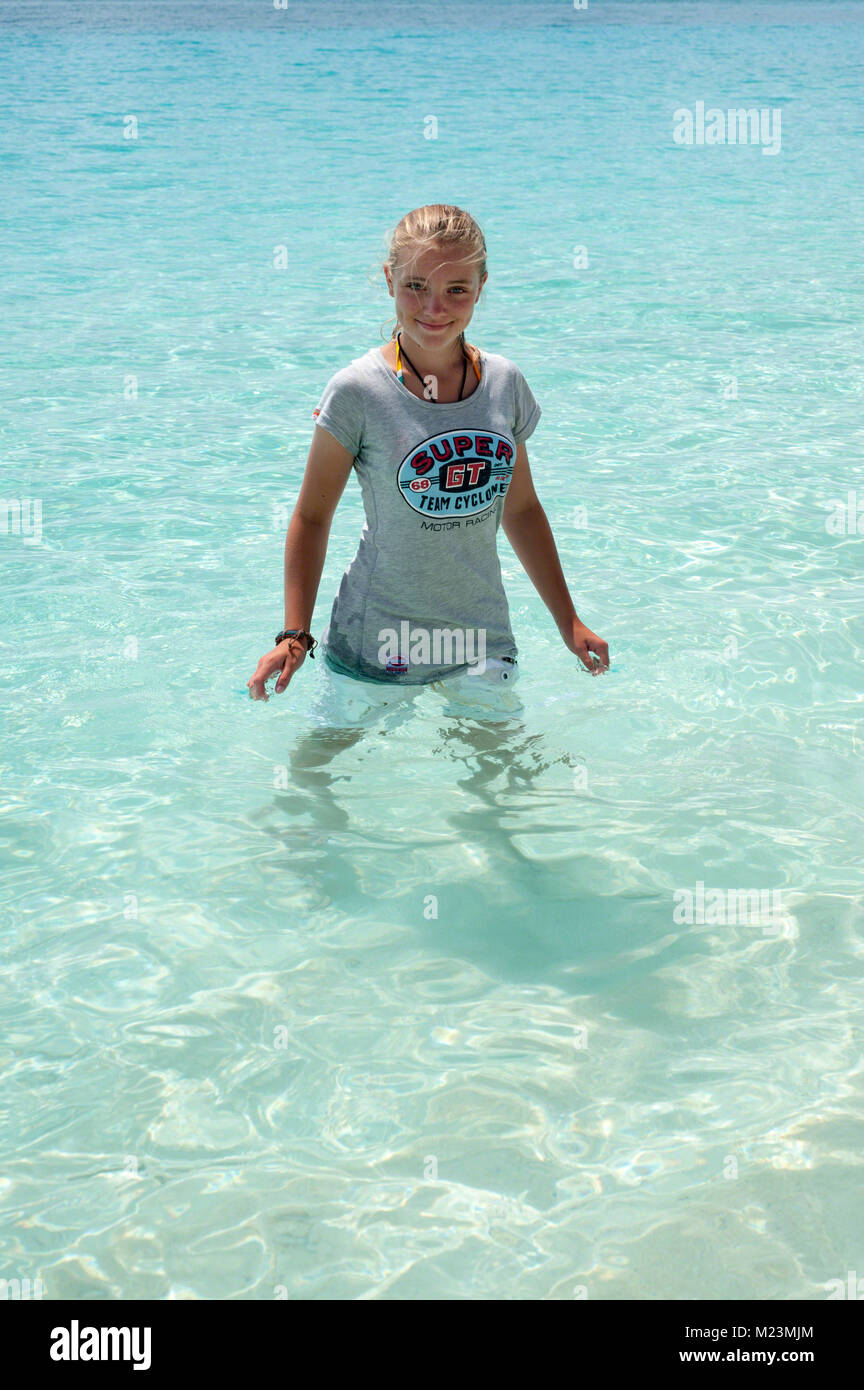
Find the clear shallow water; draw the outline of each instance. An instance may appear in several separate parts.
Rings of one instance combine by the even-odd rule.
[[[3,534],[2,1017],[3,1096],[0,1277],[42,1278],[48,1298],[529,1298],[825,1298],[825,1282],[861,1268],[862,1011],[861,539],[825,530],[829,502],[861,487],[862,7],[761,6],[622,7],[608,26],[560,7],[480,6],[482,34],[453,29],[466,7],[442,8],[434,51],[423,23],[328,9],[328,28],[240,5],[183,9],[184,32],[161,32],[155,6],[67,10],[14,6],[0,36],[5,135],[3,496],[42,498],[42,543]],[[613,669],[600,680],[581,675],[502,534],[500,546],[522,669],[523,716],[498,731],[442,716],[430,697],[407,725],[350,742],[317,726],[308,712],[316,662],[267,706],[248,701],[244,682],[281,621],[281,550],[321,388],[331,372],[378,340],[391,303],[372,275],[385,232],[410,206],[456,200],[480,219],[490,248],[490,280],[470,336],[519,362],[545,412],[528,450],[579,613],[611,643]],[[697,103],[780,107],[783,151],[674,145],[672,111]],[[677,923],[675,892],[781,890],[778,921]],[[362,523],[353,483],[337,512],[314,624],[320,631]],[[277,245],[290,247],[290,272],[272,268]]]

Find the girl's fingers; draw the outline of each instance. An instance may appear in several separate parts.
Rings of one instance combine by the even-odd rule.
[[[252,699],[269,699],[265,687],[266,681],[270,678],[274,671],[279,669],[282,664],[281,660],[270,657],[262,657],[253,676],[247,683]]]
[[[592,675],[596,675],[608,669],[608,655],[605,660],[601,649],[602,643],[595,646],[586,645],[584,649],[579,650],[578,654],[584,668]],[[597,653],[597,661],[590,653]]]
[[[269,696],[266,690],[266,683],[275,673],[279,673],[275,687],[275,693],[282,693],[306,655],[300,644],[294,644],[293,650],[289,647],[287,652],[276,649],[260,659],[254,675],[247,683],[251,698],[268,700]]]
[[[251,679],[247,684],[249,689],[250,697],[254,699],[261,699],[266,700],[269,698],[266,692],[264,684],[264,678],[256,676]]]
[[[609,659],[608,644],[594,633],[589,633],[581,647],[577,647],[577,653],[585,668],[593,675],[599,674],[607,670],[609,666]],[[597,660],[595,661],[592,653],[596,655]]]
[[[609,658],[608,645],[601,641],[596,644],[592,649],[598,656],[600,663],[600,669],[604,670],[608,669],[609,663]]]

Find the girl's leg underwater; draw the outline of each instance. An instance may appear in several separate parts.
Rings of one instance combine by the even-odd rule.
[[[411,718],[420,686],[390,686],[384,683],[357,680],[334,671],[323,661],[316,673],[316,684],[309,712],[318,727],[308,730],[291,749],[290,762],[294,784],[321,791],[329,781],[329,776],[321,771],[340,753],[358,744],[368,731],[384,726],[388,730],[397,728]]]

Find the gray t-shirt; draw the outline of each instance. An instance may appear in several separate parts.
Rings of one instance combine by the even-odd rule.
[[[328,382],[312,418],[352,453],[366,515],[357,553],[343,575],[322,649],[329,666],[355,678],[415,684],[466,671],[482,657],[517,657],[497,550],[497,533],[518,445],[532,435],[542,412],[517,365],[501,355],[480,351],[481,379],[469,397],[444,404],[418,398],[398,379],[377,346],[335,373]]]

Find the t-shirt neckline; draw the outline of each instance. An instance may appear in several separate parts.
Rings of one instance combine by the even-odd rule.
[[[429,408],[440,411],[446,408],[458,410],[472,404],[486,389],[488,377],[488,367],[486,355],[483,350],[478,348],[481,367],[481,380],[471,395],[454,402],[442,402],[427,400],[416,396],[401,382],[384,358],[381,347],[369,349],[374,358],[392,381],[397,391],[422,408]]]

